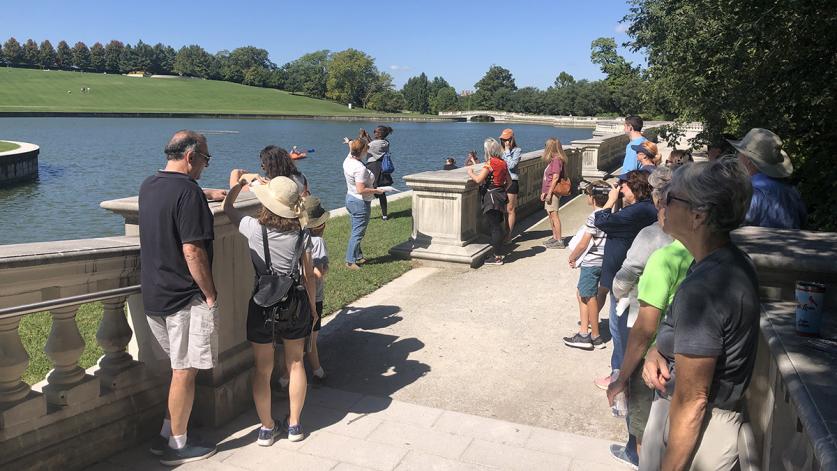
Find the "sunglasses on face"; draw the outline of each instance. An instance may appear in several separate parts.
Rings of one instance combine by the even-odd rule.
[[[201,152],[196,150],[195,153],[196,153],[204,158],[206,166],[209,166],[210,160],[212,156],[209,154],[205,154]]]

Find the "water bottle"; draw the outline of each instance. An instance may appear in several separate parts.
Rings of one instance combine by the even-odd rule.
[[[613,405],[611,409],[613,417],[625,417],[627,414],[627,400],[626,396],[624,392],[620,392],[615,396]]]

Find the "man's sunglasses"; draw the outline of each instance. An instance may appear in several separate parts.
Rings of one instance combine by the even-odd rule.
[[[202,156],[205,160],[206,166],[209,166],[210,161],[212,157],[210,154],[205,154],[199,151],[195,150],[194,152]]]

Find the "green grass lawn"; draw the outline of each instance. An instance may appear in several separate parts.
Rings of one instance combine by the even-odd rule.
[[[387,251],[392,247],[408,239],[412,231],[411,198],[406,198],[389,204],[389,220],[385,222],[380,219],[380,208],[373,208],[372,217],[362,247],[368,262],[360,271],[352,271],[345,268],[344,256],[349,232],[349,218],[343,215],[328,221],[324,235],[331,263],[329,273],[326,278],[324,312],[328,315],[408,271],[412,265],[408,260],[393,259]],[[43,380],[52,366],[43,350],[51,327],[51,316],[47,313],[38,313],[23,317],[20,326],[20,333],[24,346],[30,356],[30,364],[22,379],[30,384]],[[87,368],[94,365],[103,353],[95,338],[102,312],[102,303],[91,303],[80,307],[76,319],[86,347],[80,362],[82,367]]]
[[[0,67],[0,111],[89,112],[148,112],[224,113],[308,115],[332,116],[361,115],[386,115],[361,109],[350,110],[343,104],[291,94],[279,90],[246,86],[229,82],[183,78],[154,78],[130,77],[119,75]],[[89,87],[89,93],[81,93],[82,87]]]
[[[9,151],[16,149],[20,147],[18,144],[16,144],[9,142],[4,141],[0,141],[0,152],[4,152]]]

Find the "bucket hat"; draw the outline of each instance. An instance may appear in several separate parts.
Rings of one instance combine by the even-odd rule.
[[[308,221],[305,228],[314,228],[322,225],[330,218],[330,212],[326,211],[322,206],[319,198],[315,196],[306,196],[308,197],[303,197],[302,202],[305,209],[306,216]]]
[[[776,178],[782,178],[789,177],[793,172],[793,166],[788,155],[782,148],[782,140],[774,133],[766,129],[758,128],[753,128],[740,140],[727,140],[735,149],[749,158],[762,174]]]
[[[510,139],[515,136],[514,135],[513,130],[509,128],[505,128],[502,132],[500,136],[501,139]]]
[[[252,187],[252,190],[263,206],[273,213],[284,218],[295,219],[299,219],[301,225],[305,226],[307,219],[298,191],[298,186],[294,181],[286,177],[274,177],[267,185],[260,185]]]

